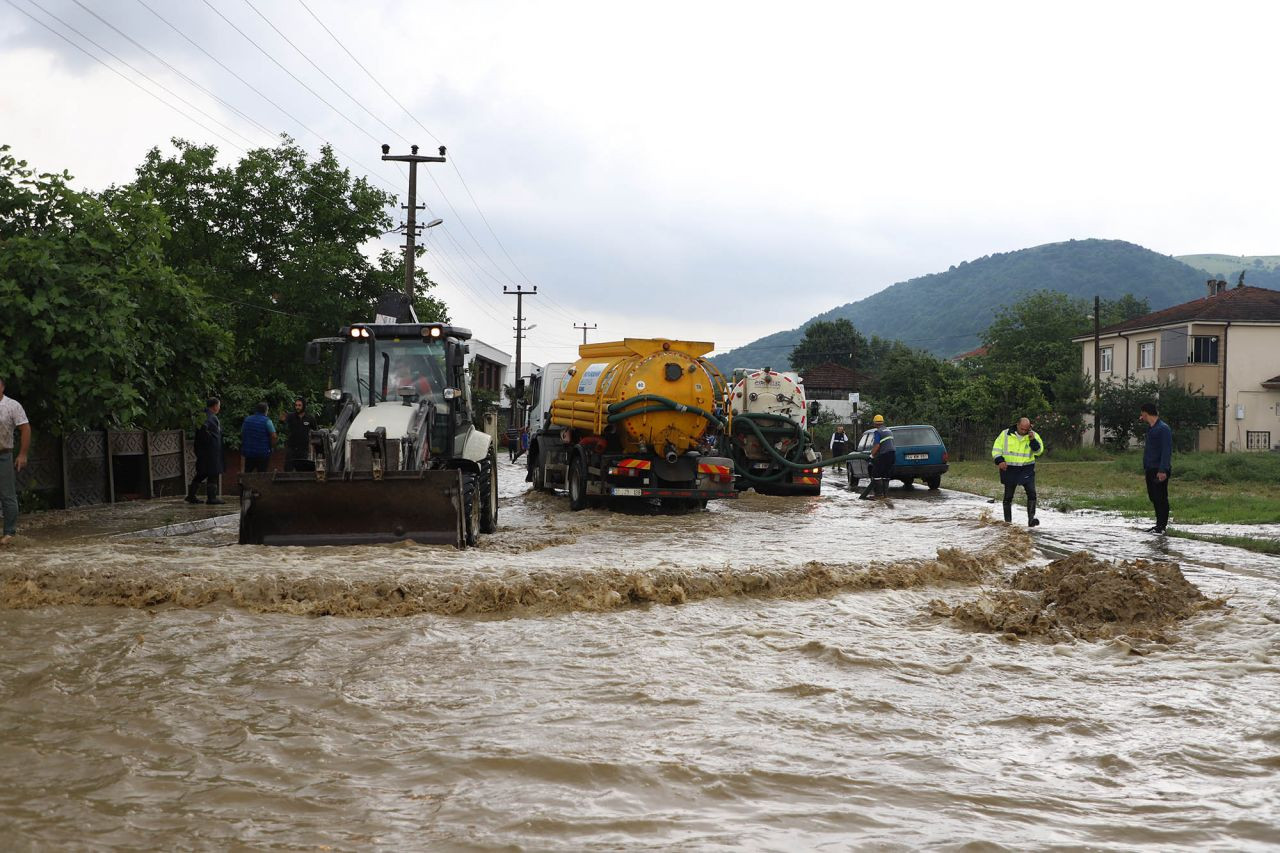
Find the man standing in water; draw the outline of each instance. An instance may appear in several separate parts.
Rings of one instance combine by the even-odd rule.
[[[1039,435],[1033,430],[1030,419],[1022,416],[1016,425],[1000,432],[992,446],[992,457],[1000,472],[1000,479],[1004,486],[1003,503],[1004,520],[1010,523],[1012,519],[1012,502],[1018,485],[1022,485],[1027,497],[1028,527],[1038,526],[1040,522],[1035,516],[1037,499],[1035,484],[1035,459],[1044,452],[1044,445]]]
[[[9,545],[15,536],[19,510],[16,485],[16,474],[26,467],[31,438],[31,428],[23,407],[15,399],[5,396],[5,382],[0,378],[0,510],[3,516],[3,532],[0,536],[0,545]],[[20,435],[20,443],[16,460],[13,454],[15,434]]]
[[[1141,418],[1148,426],[1144,447],[1143,464],[1147,491],[1156,515],[1156,524],[1145,532],[1164,535],[1169,518],[1168,479],[1171,473],[1172,430],[1159,416],[1157,404],[1149,401],[1141,406]]]
[[[201,481],[206,483],[207,504],[221,504],[225,502],[219,498],[219,478],[224,470],[224,461],[220,421],[218,417],[221,402],[216,398],[208,398],[206,406],[206,417],[204,423],[195,431],[194,448],[196,459],[196,473],[189,486],[186,502],[194,504],[202,503],[195,494]]]
[[[893,435],[886,425],[884,416],[878,413],[873,419],[874,432],[870,452],[872,456],[869,467],[869,481],[867,489],[860,495],[860,499],[868,499],[873,489],[877,498],[887,497],[888,484],[896,459],[896,452]]]

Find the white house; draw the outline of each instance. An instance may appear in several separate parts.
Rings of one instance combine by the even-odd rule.
[[[1171,381],[1201,392],[1215,401],[1216,423],[1200,432],[1197,448],[1210,451],[1265,450],[1280,448],[1280,291],[1244,285],[1228,288],[1226,281],[1210,280],[1207,296],[1100,329],[1097,343],[1100,381]],[[1081,347],[1083,370],[1092,377],[1094,370],[1094,334],[1073,338]]]

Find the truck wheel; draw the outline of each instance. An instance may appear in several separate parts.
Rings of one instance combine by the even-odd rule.
[[[481,505],[479,499],[476,475],[464,475],[463,487],[465,516],[464,517],[465,542],[468,547],[473,547],[477,545],[480,522]]]
[[[938,490],[940,487],[941,475],[933,475],[935,476],[926,477],[925,482],[930,490]]]
[[[567,488],[569,496],[569,503],[571,511],[578,511],[584,509],[588,506],[588,498],[586,492],[586,469],[584,461],[580,455],[575,455],[569,463]]]
[[[542,453],[538,453],[534,458],[533,462],[532,487],[534,491],[543,491],[547,490],[546,479],[546,472],[544,466]]]
[[[496,450],[491,448],[490,454],[481,465],[479,476],[480,522],[479,528],[481,533],[490,534],[496,532],[497,528],[498,508]]]

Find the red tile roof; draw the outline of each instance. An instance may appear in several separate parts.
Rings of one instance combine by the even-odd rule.
[[[1110,334],[1186,322],[1245,321],[1251,322],[1280,323],[1280,291],[1245,285],[1231,288],[1212,296],[1208,296],[1105,327],[1100,330],[1100,334]],[[1078,335],[1074,340],[1082,340],[1093,335]]]
[[[960,362],[972,358],[982,357],[988,355],[990,348],[984,345],[964,353],[951,357],[950,361],[955,362]]]

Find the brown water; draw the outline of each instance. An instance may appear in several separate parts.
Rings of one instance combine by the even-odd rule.
[[[745,497],[693,515],[567,511],[564,498],[527,494],[515,468],[503,470],[501,532],[465,554],[438,548],[273,549],[233,546],[234,528],[140,540],[38,533],[0,559],[0,827],[9,849],[276,847],[291,849],[798,849],[868,847],[1018,850],[1059,845],[1095,849],[1262,849],[1280,839],[1280,560],[1201,542],[1152,539],[1107,516],[1049,514],[1034,536],[990,522],[985,501],[957,493],[896,495],[891,504],[869,504],[837,491],[816,499]],[[1161,632],[1090,641],[983,631],[941,613],[1011,591],[1014,573],[1084,549],[1101,559],[1173,563],[1208,598],[1228,601],[1169,620]]]

